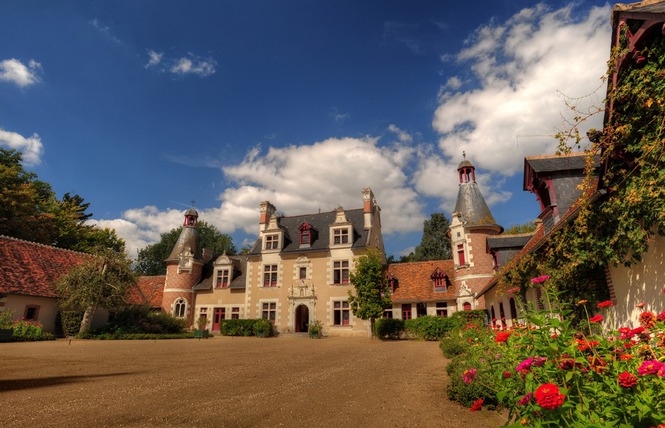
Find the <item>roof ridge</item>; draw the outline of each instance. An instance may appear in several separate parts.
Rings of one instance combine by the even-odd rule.
[[[78,254],[91,257],[94,257],[94,255],[87,253],[79,251],[68,249],[63,248],[52,245],[45,244],[13,237],[5,235],[0,235],[0,239],[4,239],[3,238],[14,241],[21,242],[37,246],[48,248],[71,253]]]
[[[331,211],[317,212],[319,213],[301,214],[289,216],[285,215],[280,218],[295,218],[300,217],[313,216],[323,214],[334,213],[337,211],[335,210],[329,210]],[[364,209],[362,208],[355,208],[351,209],[347,209],[343,210],[346,212],[353,211],[359,211]]]

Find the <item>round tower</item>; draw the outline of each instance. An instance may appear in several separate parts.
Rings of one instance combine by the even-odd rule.
[[[162,309],[175,317],[185,319],[187,327],[194,324],[194,294],[193,287],[200,282],[203,264],[202,252],[198,233],[196,229],[198,214],[196,210],[192,208],[185,212],[183,227],[178,239],[168,258],[165,260],[167,268],[165,286],[163,294]]]
[[[484,309],[484,301],[475,299],[475,294],[481,290],[494,275],[494,267],[492,257],[486,250],[486,237],[499,234],[503,231],[502,227],[496,223],[483,196],[476,182],[475,168],[463,152],[464,159],[458,166],[459,187],[456,205],[451,217],[450,239],[455,267],[455,282],[458,293],[458,310],[470,309]]]

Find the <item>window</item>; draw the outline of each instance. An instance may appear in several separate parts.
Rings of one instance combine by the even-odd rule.
[[[492,304],[491,309],[492,327],[496,327],[496,318],[494,306]]]
[[[34,321],[38,319],[39,310],[40,306],[34,305],[27,305],[25,309],[24,315],[24,319],[30,321],[28,320],[32,320]]]
[[[517,319],[517,310],[516,306],[515,299],[511,297],[509,301],[509,303],[511,318],[513,320]]]
[[[463,305],[463,310],[466,311],[470,311],[472,308],[472,306],[470,302],[465,302]]]
[[[447,285],[447,277],[445,273],[441,270],[438,267],[431,276],[432,283],[435,291],[438,292],[445,292]]]
[[[427,315],[426,305],[423,303],[417,303],[416,312],[417,310],[417,317],[422,317]]]
[[[238,307],[232,307],[231,319],[239,319],[240,308]]]
[[[315,235],[315,231],[309,223],[305,221],[299,227],[300,235],[299,242],[301,246],[307,247],[314,241],[316,237]]]
[[[265,238],[265,249],[267,250],[271,250],[278,249],[279,237],[279,235],[275,234],[271,234],[273,235],[266,235]]]
[[[394,318],[393,317],[393,313],[392,309],[388,309],[384,310],[383,318],[390,319]]]
[[[264,265],[264,282],[263,287],[277,287],[277,265]]]
[[[344,326],[349,325],[350,314],[349,309],[349,305],[348,301],[335,301],[333,307],[333,312],[334,320],[333,324],[339,326]]]
[[[265,302],[263,303],[262,304],[262,318],[270,320],[272,324],[275,324],[276,314],[276,303],[274,302]]]
[[[333,284],[340,284],[344,285],[349,283],[349,261],[334,261],[333,264]]]
[[[506,326],[506,322],[504,308],[503,302],[500,302],[499,306],[500,318],[501,324],[504,329]]]
[[[447,306],[447,302],[437,302],[436,305],[436,315],[439,317],[447,317],[448,315]]]
[[[335,245],[344,244],[348,244],[349,242],[349,232],[348,228],[342,228],[338,229],[334,229],[333,232],[333,242]]]
[[[310,244],[311,240],[310,238],[311,238],[310,230],[302,230],[300,236],[300,244]]]
[[[186,313],[186,301],[182,298],[178,298],[174,303],[174,314],[173,312],[174,317],[179,318],[184,318]]]
[[[459,244],[457,247],[457,251],[459,264],[461,266],[466,264],[464,248],[464,246],[463,244]]]
[[[299,267],[299,274],[298,278],[303,280],[307,278],[307,268],[305,267]]]
[[[222,269],[217,271],[215,283],[215,287],[218,288],[227,288],[229,284],[230,274],[229,270],[227,269]]]
[[[396,293],[394,292],[399,288],[398,279],[398,278],[389,273],[387,275],[387,281],[392,293]]]
[[[404,320],[408,320],[412,318],[412,305],[410,304],[402,304],[402,319]]]

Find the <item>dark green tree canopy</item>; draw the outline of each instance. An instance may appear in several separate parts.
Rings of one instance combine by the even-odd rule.
[[[26,171],[22,164],[22,155],[19,151],[0,148],[0,234],[26,240],[83,252],[93,252],[95,247],[102,246],[121,252],[126,248],[124,242],[111,229],[100,229],[84,223],[93,215],[87,212],[90,204],[85,202],[81,196],[66,193],[60,201],[49,184],[39,180],[36,174]]]
[[[166,266],[164,262],[168,257],[173,249],[182,230],[181,226],[161,235],[160,241],[156,243],[139,250],[134,269],[137,274],[148,276],[157,275],[162,275],[166,273]],[[229,255],[235,254],[236,250],[231,237],[218,231],[217,228],[203,221],[198,221],[196,227],[202,248],[210,249],[215,257],[225,252]]]
[[[432,213],[430,219],[424,221],[424,227],[422,241],[416,248],[413,257],[410,261],[448,260],[452,258],[450,239],[447,234],[450,226],[450,222],[446,216],[442,213]]]
[[[503,232],[504,235],[509,234],[518,234],[534,232],[536,229],[535,223],[533,222],[527,222],[527,223],[519,225],[511,225],[508,229]]]

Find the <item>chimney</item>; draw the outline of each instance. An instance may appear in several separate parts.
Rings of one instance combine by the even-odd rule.
[[[373,220],[373,216],[375,209],[375,201],[373,193],[370,187],[362,188],[363,200],[364,224],[364,229],[371,229]]]
[[[260,203],[260,218],[259,222],[260,226],[260,231],[263,231],[267,226],[272,216],[276,210],[275,206],[268,201],[264,201]]]

